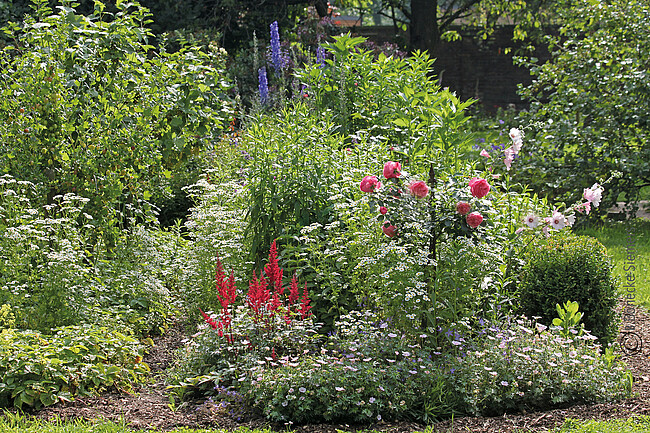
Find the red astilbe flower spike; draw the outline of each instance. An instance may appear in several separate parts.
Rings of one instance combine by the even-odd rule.
[[[264,268],[264,272],[269,280],[269,284],[274,291],[279,293],[281,296],[284,290],[282,286],[283,273],[283,269],[279,268],[278,263],[276,241],[274,240],[270,246],[269,259],[268,264]]]
[[[291,281],[290,287],[289,300],[288,298],[289,308],[290,308],[295,305],[299,298],[299,290],[297,280],[297,276],[294,272],[294,274]]]
[[[270,292],[267,288],[268,284],[263,273],[260,273],[260,278],[258,279],[254,270],[249,286],[249,291],[247,297],[247,304],[257,317],[261,314],[262,307],[267,305],[270,297]]]
[[[271,314],[275,313],[282,304],[277,291],[275,292],[274,292],[272,297],[268,306],[268,310],[272,313]]]
[[[215,278],[215,283],[218,295],[217,295],[223,311],[228,311],[228,305],[234,302],[236,298],[236,288],[233,270],[227,280],[220,259],[217,259],[217,266]]]
[[[310,301],[307,288],[307,284],[305,283],[303,290],[303,294],[301,300],[299,311],[302,320],[312,315],[311,310],[312,306],[309,305]]]
[[[212,328],[213,329],[217,329],[218,325],[218,323],[204,312],[200,309],[199,310],[206,323],[208,323]]]

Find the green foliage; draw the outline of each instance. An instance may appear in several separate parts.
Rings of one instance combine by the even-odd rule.
[[[326,186],[335,183],[343,169],[337,156],[339,140],[335,133],[336,125],[326,116],[317,117],[310,114],[309,108],[301,103],[282,111],[277,115],[264,116],[247,130],[242,139],[252,158],[247,174],[250,203],[247,218],[246,240],[250,249],[250,259],[258,264],[266,253],[266,249],[272,240],[281,236],[287,237],[297,234],[301,228],[316,222],[323,224],[330,222],[331,202],[328,196]]]
[[[5,47],[0,58],[0,78],[2,93],[0,108],[1,164],[4,172],[35,184],[42,195],[41,201],[51,203],[54,196],[72,192],[91,199],[87,211],[95,217],[95,224],[127,223],[126,218],[136,217],[143,219],[147,201],[161,199],[169,194],[171,181],[175,170],[188,168],[186,164],[206,143],[219,134],[229,112],[229,103],[223,95],[228,86],[222,75],[223,53],[213,46],[205,52],[190,45],[170,54],[162,47],[155,52],[147,40],[153,36],[145,26],[149,23],[147,11],[135,3],[118,2],[116,14],[107,13],[102,3],[96,1],[93,15],[79,15],[69,6],[61,6],[55,15],[39,0],[35,18],[27,17],[24,23],[11,29],[13,44]]]
[[[462,102],[450,91],[441,89],[435,84],[431,71],[433,60],[425,53],[415,53],[409,58],[380,54],[376,57],[369,51],[358,47],[365,39],[346,36],[334,37],[334,42],[324,45],[334,58],[327,59],[325,67],[316,64],[307,66],[299,75],[301,81],[306,84],[312,102],[320,112],[332,110],[340,132],[346,140],[356,141],[361,137],[379,142],[400,153],[421,171],[423,166],[434,158],[457,162],[469,148],[468,137],[462,127],[467,120],[463,112],[473,101]]]
[[[609,185],[603,202],[605,210],[624,191],[627,200],[635,200],[641,187],[650,184],[650,155],[649,134],[650,102],[647,90],[650,85],[650,77],[647,72],[647,59],[650,55],[650,37],[646,30],[650,24],[650,6],[644,0],[599,2],[588,0],[579,0],[561,16],[562,27],[559,36],[552,38],[552,59],[542,65],[529,64],[537,80],[521,92],[531,103],[531,113],[522,115],[523,121],[530,124],[529,138],[534,157],[527,165],[522,175],[539,192],[553,191],[554,196],[578,198],[583,189],[598,181],[602,182],[615,172],[623,174]]]
[[[12,311],[11,306],[7,304],[2,304],[0,307],[0,330],[9,329],[13,328],[15,323],[15,316]]]
[[[589,330],[605,344],[611,343],[615,338],[617,330],[617,322],[614,309],[617,302],[616,286],[612,274],[611,260],[602,244],[593,238],[571,235],[555,235],[547,239],[534,240],[525,252],[524,265],[519,286],[519,300],[521,311],[529,317],[538,316],[549,325],[555,316],[556,305],[572,300],[580,305],[584,314],[583,322],[586,329]]]
[[[568,337],[546,330],[546,326],[523,319],[510,320],[480,330],[477,336],[466,345],[466,356],[453,358],[450,367],[455,370],[451,378],[454,389],[463,401],[463,410],[474,415],[499,415],[512,410],[541,410],[584,402],[603,402],[631,396],[632,375],[610,355],[601,353],[601,347],[594,342],[595,338],[589,334]]]
[[[20,408],[27,406],[38,408],[62,401],[69,401],[78,396],[85,396],[111,388],[128,391],[136,384],[143,382],[149,370],[148,366],[142,362],[143,349],[138,341],[113,330],[89,325],[59,328],[49,337],[33,331],[4,330],[0,334],[0,405]]]
[[[579,305],[577,302],[567,301],[562,307],[558,304],[556,304],[556,309],[559,317],[553,318],[552,325],[560,328],[560,333],[563,337],[568,338],[574,333],[581,335],[583,331],[582,329],[576,330],[580,321],[583,317],[583,313],[579,312]]]

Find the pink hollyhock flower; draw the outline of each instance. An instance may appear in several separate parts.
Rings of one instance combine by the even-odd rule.
[[[515,232],[515,234],[521,234],[519,233],[523,232],[524,228],[522,227],[518,228]]]
[[[383,169],[383,173],[384,177],[388,179],[391,178],[398,178],[401,174],[401,164],[398,162],[389,161],[387,162],[386,162]]]
[[[591,208],[591,204],[590,202],[586,202],[576,206],[576,211],[581,212],[585,211],[584,212],[588,215],[590,212]]]
[[[596,182],[591,188],[584,189],[583,194],[584,199],[590,203],[594,205],[594,207],[598,207],[602,198],[602,194],[605,189]]]
[[[480,156],[487,158],[491,158],[490,154],[484,149],[482,151],[481,149]]]
[[[423,198],[427,196],[429,192],[429,188],[424,181],[418,181],[414,182],[409,185],[410,194],[417,198]]]
[[[468,225],[472,228],[476,228],[477,227],[482,223],[483,219],[482,215],[478,212],[473,212],[469,214],[468,214],[466,218],[466,221]]]
[[[524,222],[528,227],[533,228],[537,227],[539,224],[539,218],[533,214],[529,214],[524,218]]]
[[[481,178],[473,177],[469,182],[471,193],[474,197],[481,198],[488,194],[490,190],[490,186],[486,180]]]
[[[516,128],[512,128],[509,133],[509,135],[513,142],[513,147],[514,155],[518,154],[520,151],[523,144],[522,134],[520,130]]]
[[[387,213],[388,209],[386,207],[382,206],[380,206],[379,210],[382,215],[385,215]]]
[[[394,238],[397,234],[397,228],[393,225],[390,224],[390,222],[386,222],[382,227],[382,230],[384,234],[390,238]]]
[[[471,207],[469,203],[465,202],[458,202],[456,205],[456,212],[462,216],[467,215],[470,211]]]
[[[506,166],[508,171],[510,170],[511,166],[512,163],[514,159],[515,153],[514,148],[510,147],[504,150],[505,156],[504,163]]]
[[[381,182],[379,182],[376,176],[370,175],[364,177],[360,184],[360,190],[367,193],[371,193],[375,192],[381,188]]]

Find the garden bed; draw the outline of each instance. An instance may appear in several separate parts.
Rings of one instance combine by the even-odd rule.
[[[221,414],[201,409],[200,401],[172,407],[166,393],[162,373],[173,363],[173,351],[182,345],[185,336],[180,328],[172,328],[163,337],[159,337],[145,359],[152,369],[153,383],[141,388],[138,394],[105,394],[98,397],[80,398],[71,403],[47,408],[35,413],[35,418],[50,419],[58,416],[64,419],[91,419],[102,418],[115,421],[123,418],[129,426],[136,428],[167,430],[182,426],[200,428],[209,427],[234,428],[241,426],[260,427],[269,425],[267,421],[260,417],[251,416],[238,422],[227,414]],[[527,431],[546,431],[562,424],[566,418],[585,420],[592,419],[604,420],[650,414],[650,346],[650,315],[639,310],[636,315],[635,331],[646,346],[634,353],[622,353],[622,357],[628,365],[634,377],[633,390],[637,397],[616,402],[577,406],[541,412],[511,414],[495,417],[464,417],[440,422],[434,425],[434,431],[459,430],[477,432],[508,432],[520,429]],[[389,432],[406,432],[423,431],[426,426],[405,422],[382,422],[364,426],[312,424],[290,427],[297,432],[336,432],[340,430],[348,431],[360,428]],[[285,425],[271,425],[276,430],[284,430]]]

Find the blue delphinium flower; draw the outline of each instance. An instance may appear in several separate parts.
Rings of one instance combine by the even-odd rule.
[[[319,68],[324,68],[325,64],[325,50],[322,46],[318,46],[316,54],[317,54],[317,61],[319,65]]]
[[[271,49],[272,61],[276,74],[281,74],[283,67],[284,62],[281,55],[279,34],[277,21],[275,21],[270,25],[271,43]]]
[[[269,94],[267,75],[266,69],[267,68],[263,67],[258,70],[258,75],[259,83],[258,87],[260,96],[260,100],[263,105],[267,103]]]

